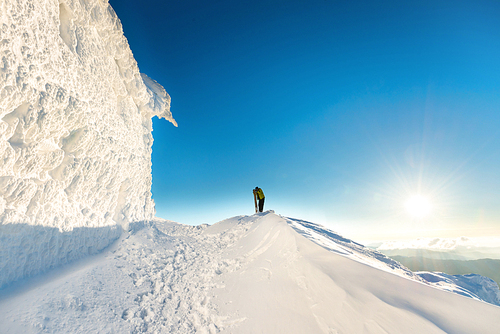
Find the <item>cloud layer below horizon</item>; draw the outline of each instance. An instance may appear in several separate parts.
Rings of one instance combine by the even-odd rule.
[[[381,250],[411,249],[441,250],[448,251],[457,249],[458,248],[467,248],[471,249],[476,248],[500,248],[500,237],[477,237],[477,238],[461,237],[457,238],[419,238],[411,240],[387,241],[384,242],[376,249]]]

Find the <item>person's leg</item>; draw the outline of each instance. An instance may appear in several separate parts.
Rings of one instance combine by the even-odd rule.
[[[262,212],[263,212],[264,202],[265,198],[261,199],[259,201],[259,211]]]

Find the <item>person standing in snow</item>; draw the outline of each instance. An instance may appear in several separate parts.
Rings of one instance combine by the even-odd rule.
[[[258,199],[258,202],[259,212],[263,212],[264,204],[265,197],[262,189],[258,187],[255,187],[254,191],[253,189],[254,197],[254,198]]]

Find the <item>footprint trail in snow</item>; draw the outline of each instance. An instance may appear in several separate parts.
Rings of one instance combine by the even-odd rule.
[[[480,301],[472,294],[467,298],[463,297],[463,290],[452,284],[436,289],[431,284],[394,261],[316,224],[280,216],[269,211],[249,216],[233,217],[213,225],[190,226],[163,220],[137,223],[109,248],[100,254],[19,283],[0,291],[0,333],[13,333],[250,333],[400,333],[411,327],[416,333],[465,333],[469,332],[496,333],[500,322],[500,308]]]
[[[29,288],[13,297],[0,299],[0,310],[3,314],[0,318],[11,333],[51,333],[95,331],[101,333],[125,332],[136,333],[216,333],[224,328],[224,318],[218,315],[212,290],[217,287],[215,276],[236,269],[234,264],[231,268],[230,261],[221,259],[221,252],[236,241],[244,230],[248,229],[243,222],[251,219],[242,217],[241,223],[229,232],[205,234],[208,225],[192,226],[161,220],[139,223],[132,227],[135,231],[126,234],[109,249],[92,260],[76,263],[63,270],[56,279],[45,285]],[[33,286],[37,283],[35,278],[25,283]],[[26,308],[28,302],[32,307]]]

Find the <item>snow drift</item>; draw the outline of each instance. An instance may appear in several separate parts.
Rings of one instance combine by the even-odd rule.
[[[151,178],[152,116],[163,117],[175,124],[169,109],[170,97],[160,85],[140,72],[125,37],[119,20],[106,0],[3,0],[0,12],[0,280],[0,286],[19,278],[100,250],[118,237],[121,226],[126,228],[130,222],[147,219],[155,216],[154,203],[151,197]]]
[[[231,218],[210,226],[190,226],[159,220],[142,224],[133,224],[133,232],[122,237],[112,248],[81,264],[77,263],[45,284],[35,281],[26,285],[26,292],[7,297],[0,295],[0,323],[8,333],[141,333],[404,333],[497,333],[500,325],[500,308],[478,300],[435,288],[397,263],[319,225],[266,213]]]
[[[456,275],[451,275],[439,272],[417,272],[416,274],[430,284],[442,290],[449,291],[472,298],[490,303],[494,305],[500,306],[500,292],[498,284],[490,278],[478,274]]]
[[[500,323],[500,308],[437,289],[396,262],[379,253],[370,250],[318,225],[268,213],[250,218],[232,219],[215,225],[206,230],[208,234],[212,231],[230,233],[245,226],[247,230],[240,239],[225,251],[226,262],[236,258],[238,264],[233,271],[221,276],[217,282],[221,285],[214,294],[221,311],[242,323],[225,332],[252,333],[261,332],[320,333],[494,333]]]

